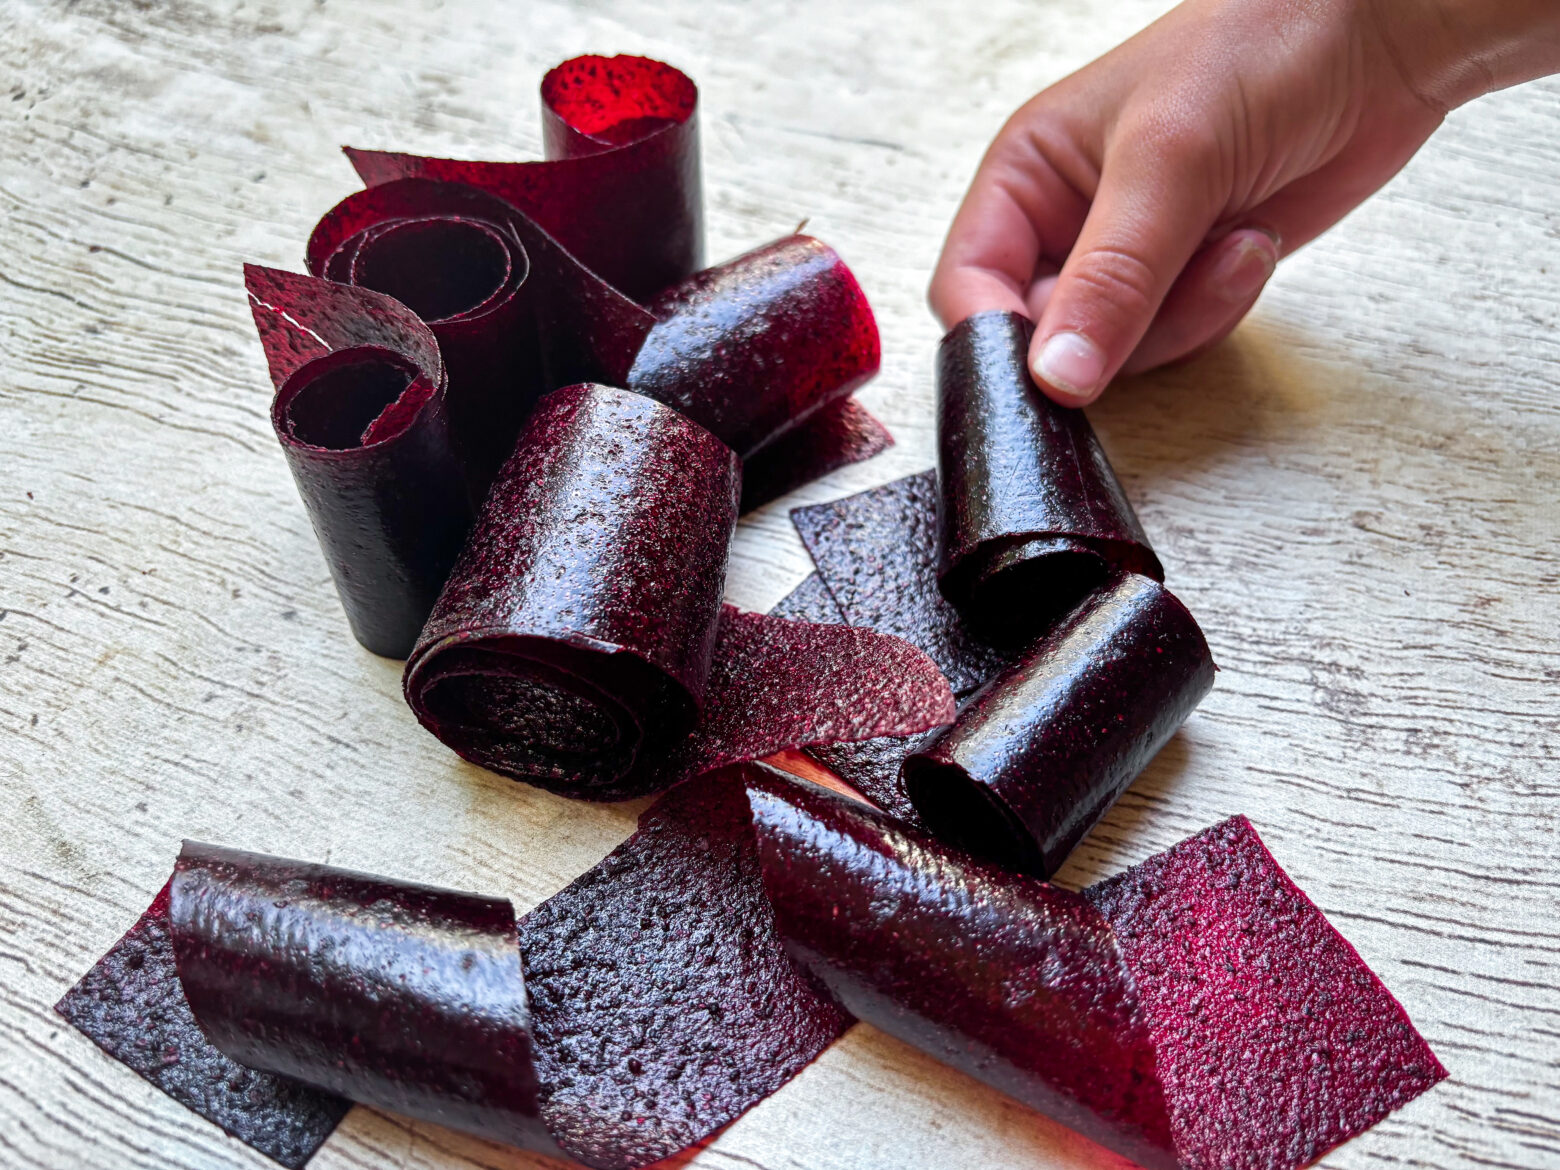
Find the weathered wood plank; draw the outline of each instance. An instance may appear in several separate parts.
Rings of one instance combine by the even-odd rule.
[[[398,670],[353,646],[266,418],[269,390],[239,281],[241,260],[296,267],[312,220],[354,185],[339,142],[494,158],[537,150],[536,79],[554,61],[586,49],[642,51],[678,62],[701,83],[712,255],[726,255],[808,221],[852,262],[880,311],[885,373],[864,396],[900,439],[897,448],[759,513],[738,534],[730,597],[767,608],[807,570],[784,507],[840,495],[930,465],[930,322],[921,297],[942,232],[983,145],[1014,104],[1150,19],[1161,0],[887,4],[534,0],[522,7],[278,3],[10,3],[0,10],[0,357],[0,1164],[202,1168],[262,1162],[101,1056],[47,1007],[132,920],[164,877],[183,835],[540,901],[626,836],[637,808],[595,808],[534,793],[456,762],[401,706]],[[1202,619],[1223,670],[1207,704],[1087,843],[1062,876],[1085,883],[1235,811],[1251,815],[1279,857],[1400,996],[1452,1071],[1452,1080],[1326,1161],[1326,1166],[1560,1166],[1559,664],[1553,631],[1560,594],[1560,340],[1559,86],[1541,83],[1461,111],[1390,189],[1281,271],[1252,322],[1215,354],[1117,389],[1093,414],[1181,593]],[[1111,1164],[1070,1134],[863,1027],[691,1160],[718,1170]],[[519,1167],[532,1161],[446,1132],[358,1110],[320,1156],[319,1167]]]

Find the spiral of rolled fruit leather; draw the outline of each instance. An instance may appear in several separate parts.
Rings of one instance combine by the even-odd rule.
[[[390,295],[422,319],[437,340],[447,369],[450,421],[471,499],[479,504],[496,469],[508,455],[521,422],[547,387],[537,328],[537,298],[545,294],[545,274],[533,274],[523,217],[500,199],[472,188],[421,182],[390,185],[347,198],[325,215],[312,232],[305,255],[312,275]]]
[[[398,658],[408,653],[461,547],[474,515],[451,430],[443,365],[436,340],[419,318],[389,296],[272,269],[246,265],[245,283],[276,391],[270,416],[356,638],[372,652]]]
[[[1036,388],[1026,365],[1032,323],[1017,313],[990,311],[970,316],[942,338],[937,355],[938,494],[938,584],[944,595],[978,626],[1011,641],[1038,634],[1116,567],[1163,580],[1163,570],[1084,412],[1057,405]]]
[[[735,521],[739,468],[732,451],[675,410],[629,391],[587,384],[562,388],[542,400],[495,486],[407,664],[403,685],[408,703],[427,728],[468,760],[565,795],[608,801],[641,795],[724,765],[808,745],[924,730],[951,720],[953,697],[933,663],[909,644],[865,630],[784,621],[721,606],[728,544]]]
[[[704,694],[718,622],[730,540],[737,514],[741,470],[735,454],[715,437],[669,407],[628,391],[584,384],[555,391],[534,412],[486,501],[470,538],[406,665],[406,699],[423,724],[468,760],[567,795],[615,799],[639,794],[647,762],[692,730]]]

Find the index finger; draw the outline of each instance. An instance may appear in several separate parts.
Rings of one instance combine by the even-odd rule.
[[[1065,174],[1056,155],[1066,151],[1025,125],[1022,110],[999,135],[986,154],[951,225],[928,292],[930,306],[946,330],[974,313],[995,309],[1028,315],[1025,301],[1042,262],[1064,260],[1087,215],[1089,199]]]

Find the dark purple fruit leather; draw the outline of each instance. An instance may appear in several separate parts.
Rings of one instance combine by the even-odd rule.
[[[408,654],[471,526],[474,510],[466,489],[464,466],[453,439],[439,347],[429,328],[397,301],[375,292],[257,266],[245,266],[246,285],[276,391],[271,413],[273,425],[312,523],[355,637],[374,653],[399,658]]]
[[[1136,990],[1109,925],[1082,896],[976,861],[879,813],[821,788],[768,777],[748,788],[765,882],[781,936],[794,959],[817,976],[852,1014],[1050,1115],[1147,1167],[1173,1167],[1168,1124],[1148,1032],[1139,1019]]]
[[[535,271],[526,240],[530,226],[518,212],[498,198],[470,187],[415,181],[375,188],[346,198],[323,217],[312,232],[305,254],[312,275],[392,296],[426,322],[437,341],[447,369],[451,426],[474,504],[479,504],[495,471],[510,452],[520,423],[548,387],[537,328],[538,309],[554,283],[549,272]],[[604,315],[600,330],[625,332],[631,327]]]
[[[409,177],[470,185],[493,193],[519,209],[603,279],[641,303],[703,267],[704,241],[696,87],[689,77],[667,64],[642,57],[586,55],[566,61],[549,72],[542,81],[544,160],[531,162],[471,162],[347,148],[346,154],[368,187]]]
[[[426,727],[469,761],[565,795],[609,801],[647,794],[717,767],[811,744],[923,730],[952,719],[952,696],[932,663],[906,643],[863,630],[788,622],[721,608],[728,544],[736,517],[739,467],[732,451],[675,410],[629,391],[586,385],[556,390],[533,413],[406,665],[406,700]]]
[[[936,523],[936,479],[930,470],[837,501],[792,509],[791,519],[846,623],[902,637],[928,654],[948,678],[956,696],[975,689],[1011,660],[1012,652],[987,641],[973,631],[938,590],[935,567]]]
[[[564,388],[548,396],[530,419],[488,497],[469,540],[406,665],[406,700],[427,728],[470,761],[567,795],[617,799],[644,794],[658,777],[647,765],[692,730],[703,702],[721,610],[729,543],[736,520],[741,465],[730,448],[674,410],[626,390],[584,385]]]
[[[636,389],[678,407],[746,457],[790,431],[793,437],[786,460],[769,459],[757,470],[755,506],[816,475],[876,453],[888,444],[877,420],[841,413],[815,428],[804,426],[877,372],[880,355],[876,322],[854,277],[831,248],[807,237],[791,236],[705,271],[695,85],[675,68],[647,58],[585,56],[565,62],[546,75],[542,84],[545,160],[533,162],[470,162],[350,149],[346,153],[370,190],[410,179],[477,188],[513,207],[529,227],[524,235],[538,283],[547,290],[538,313],[551,386],[595,380]]]
[[[643,58],[586,56],[566,62],[548,74],[542,86],[548,160],[531,163],[470,163],[348,150],[368,186],[323,216],[308,241],[305,261],[314,277],[384,296],[330,294],[266,269],[271,320],[258,319],[278,389],[277,427],[358,639],[377,653],[403,657],[493,479],[513,450],[521,424],[549,389],[587,381],[627,387],[675,407],[749,460],[741,506],[753,508],[838,467],[873,456],[893,442],[884,427],[849,396],[880,368],[876,320],[857,281],[835,251],[809,237],[791,236],[704,270],[695,87],[675,68]],[[382,345],[300,371],[272,349],[326,351],[376,344],[354,340],[318,346],[289,306],[334,300],[332,312],[362,319],[348,335],[394,334],[413,348]],[[443,368],[433,371],[416,348],[431,336]],[[280,366],[303,381],[288,389]],[[451,504],[462,485],[468,500]]]
[[[187,841],[170,885],[169,918],[178,974],[187,1003],[212,1045],[238,1063],[347,1098],[528,1149],[558,1152],[542,1120],[529,1008],[516,939],[514,914],[509,902]]]
[[[1079,895],[980,862],[875,810],[825,790],[766,773],[748,785],[765,884],[786,949],[856,1016],[1030,1105],[1144,1166],[1198,1170],[1297,1170],[1419,1095],[1447,1074],[1394,998],[1277,865],[1243,817],[1216,826]]]
[[[1009,638],[1040,633],[1113,566],[1163,580],[1163,570],[1084,413],[1052,402],[1035,385],[1026,366],[1032,323],[1016,313],[992,311],[969,317],[943,337],[937,357],[938,459],[938,574],[941,590],[968,618]]]
[[[1042,878],[1050,875],[1175,733],[1212,686],[1216,667],[1195,618],[1162,585],[1144,576],[1123,572],[1088,596],[1013,664],[968,698],[952,726],[930,737],[903,765],[904,786],[921,819],[934,833],[976,854]]]
[[[605,1170],[625,1170],[661,1160],[710,1135],[779,1087],[844,1032],[851,1019],[784,953],[761,881],[741,770],[684,784],[641,816],[638,832],[603,861],[517,923],[509,901],[187,842],[171,882],[139,924],[59,1003],[58,1010],[106,1051],[239,1139],[290,1167],[303,1166],[354,1101]]]
[[[187,845],[172,880],[142,919],[56,1008],[106,1051],[230,1133],[291,1167],[304,1164],[353,1099],[610,1170],[649,1165],[709,1136],[795,1075],[859,1017],[1151,1168],[1297,1170],[1435,1084],[1446,1073],[1390,994],[1276,864],[1243,818],[1219,825],[1079,895],[983,863],[866,806],[755,763],[732,767],[681,785],[640,817],[638,832],[600,863],[515,925],[508,902],[207,846]]]
[[[1138,987],[1141,1017],[1155,1047],[1159,1076],[1166,1087],[1175,1147],[1188,1170],[1297,1170],[1370,1127],[1447,1077],[1446,1071],[1387,988],[1274,860],[1246,817],[1234,817],[1082,892],[1108,920]]]

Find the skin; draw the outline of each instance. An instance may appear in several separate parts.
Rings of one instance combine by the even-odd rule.
[[[1452,109],[1482,94],[1560,70],[1560,4],[1553,0],[1187,0],[1128,41],[1034,97],[1010,117],[986,153],[949,233],[929,290],[930,305],[946,329],[984,309],[1019,311],[1037,322],[1029,365],[1037,383],[1056,401],[1076,407],[1094,401],[1113,377],[1184,358],[1224,338],[1251,309],[1279,260],[1330,228],[1401,169]]]

